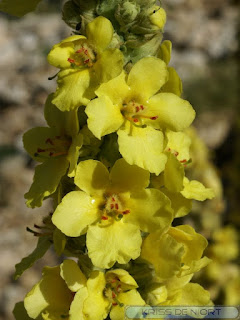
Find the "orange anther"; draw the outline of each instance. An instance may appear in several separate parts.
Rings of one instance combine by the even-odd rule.
[[[40,148],[39,149],[38,147],[37,152],[42,153],[40,152],[45,152],[45,150]]]
[[[50,143],[51,145],[55,145],[54,144],[51,138],[47,138],[49,139],[46,139],[45,143]]]
[[[68,58],[68,62],[73,63],[75,63],[75,60],[70,58]]]

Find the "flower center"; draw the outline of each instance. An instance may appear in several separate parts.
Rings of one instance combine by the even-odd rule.
[[[119,302],[117,297],[120,292],[122,291],[120,279],[116,276],[114,277],[109,277],[107,280],[107,282],[104,290],[104,294],[107,299],[111,302],[113,306],[118,305],[122,307],[123,307],[123,304]]]
[[[69,154],[68,153],[68,151],[72,141],[71,142],[71,138],[68,137],[64,135],[62,136],[56,136],[53,138],[47,138],[45,142],[49,147],[42,149],[43,148],[38,148],[36,153],[33,155],[36,157],[48,158],[51,157],[56,157]]]
[[[73,68],[78,67],[88,67],[88,68],[92,67],[96,59],[95,53],[94,52],[92,48],[86,43],[82,44],[81,44],[75,47],[76,50],[74,54],[71,55],[68,59],[68,60]]]
[[[111,219],[112,220],[119,221],[124,217],[122,216],[126,215],[130,213],[130,210],[125,208],[121,200],[118,195],[114,194],[109,195],[105,196],[105,201],[101,208],[102,216],[101,215],[101,220],[107,220]]]
[[[124,117],[128,120],[136,125],[137,124],[143,125],[144,123],[143,124],[144,119],[156,120],[159,117],[157,116],[148,116],[147,113],[147,107],[142,104],[138,103],[134,100],[132,100],[127,103],[123,103],[121,110]]]

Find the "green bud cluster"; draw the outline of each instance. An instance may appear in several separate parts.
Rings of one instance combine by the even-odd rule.
[[[85,34],[86,25],[98,16],[103,16],[109,19],[113,24],[115,33],[111,45],[114,47],[119,47],[124,55],[126,63],[130,62],[134,63],[144,56],[153,55],[157,54],[162,38],[163,31],[166,20],[166,14],[163,8],[155,4],[155,1],[129,0],[92,0],[88,1],[80,0],[71,0],[66,2],[63,8],[63,20],[78,33]]]

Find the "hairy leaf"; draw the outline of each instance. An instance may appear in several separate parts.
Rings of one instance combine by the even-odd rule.
[[[48,237],[40,237],[38,241],[37,246],[33,252],[28,256],[22,259],[21,262],[15,265],[15,270],[14,279],[16,280],[22,275],[24,271],[31,267],[35,262],[44,256],[44,255],[51,245],[51,242],[50,242]]]

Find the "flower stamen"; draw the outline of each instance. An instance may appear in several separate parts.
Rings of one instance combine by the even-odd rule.
[[[121,200],[118,195],[110,195],[112,196],[106,195],[105,198],[105,200],[99,208],[102,214],[101,216],[101,220],[109,220],[109,218],[113,219],[109,221],[115,221],[119,221],[126,215],[130,213],[130,210],[128,209],[124,209]]]
[[[33,155],[36,157],[45,158],[52,157],[56,157],[66,155],[68,154],[68,151],[71,144],[71,140],[69,137],[63,136],[64,137],[58,136],[53,137],[55,138],[47,138],[45,142],[46,144],[50,144],[52,146],[48,148],[37,148],[37,152]]]
[[[131,101],[123,104],[122,107],[122,113],[125,118],[134,124],[141,122],[142,119],[147,119],[154,120],[158,119],[158,116],[148,116],[142,112],[146,112],[147,107],[143,106],[142,104],[138,104],[133,100]]]
[[[80,48],[76,50],[74,54],[72,56],[67,59],[71,64],[73,68],[78,67],[92,67],[95,60],[95,56],[94,52],[90,47],[88,44],[84,43],[85,44],[82,44]]]

